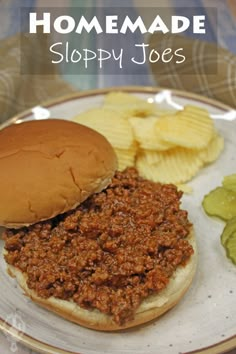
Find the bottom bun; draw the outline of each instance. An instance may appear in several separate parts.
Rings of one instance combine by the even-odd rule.
[[[186,266],[179,266],[170,279],[168,286],[157,294],[151,295],[144,300],[136,311],[134,319],[121,326],[114,322],[111,316],[102,313],[96,309],[89,310],[81,308],[73,301],[68,301],[59,299],[52,297],[45,299],[38,296],[35,291],[28,288],[27,283],[27,278],[20,270],[13,266],[8,265],[8,274],[15,278],[27,296],[28,296],[36,303],[68,320],[89,328],[96,330],[107,331],[114,331],[136,326],[152,320],[158,317],[170,309],[179,302],[191,284],[196,270],[197,262],[197,252],[194,232],[192,231],[188,239],[194,250],[194,253],[191,257]],[[4,249],[5,254],[7,253]]]

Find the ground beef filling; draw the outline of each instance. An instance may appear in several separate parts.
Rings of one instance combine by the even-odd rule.
[[[100,193],[92,196],[74,210],[47,221],[38,223],[30,227],[17,230],[9,229],[5,232],[6,261],[18,268],[27,275],[27,283],[29,288],[35,290],[40,297],[47,298],[51,296],[66,300],[73,299],[80,307],[88,309],[97,309],[103,313],[111,315],[116,323],[121,324],[132,319],[142,300],[151,294],[158,292],[166,287],[172,274],[179,265],[184,266],[194,251],[186,238],[189,233],[191,226],[187,218],[187,212],[179,209],[181,193],[177,191],[175,186],[150,182],[139,177],[135,169],[128,169],[123,172],[117,172],[108,188]]]

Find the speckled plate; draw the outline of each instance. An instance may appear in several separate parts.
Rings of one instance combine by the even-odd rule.
[[[216,162],[201,170],[190,184],[193,188],[193,193],[183,197],[183,207],[187,209],[195,227],[199,252],[199,262],[197,272],[192,285],[188,292],[177,306],[157,320],[138,328],[115,333],[103,333],[90,330],[71,323],[39,307],[26,298],[13,279],[6,274],[6,266],[1,256],[0,262],[0,327],[12,343],[20,340],[33,349],[45,353],[75,353],[90,354],[94,353],[123,354],[133,353],[138,354],[148,353],[152,354],[187,353],[191,352],[215,354],[223,352],[236,347],[236,267],[226,258],[224,250],[220,243],[220,235],[225,223],[207,217],[201,207],[202,197],[211,189],[220,184],[223,176],[236,171],[235,153],[236,149],[236,112],[230,108],[218,102],[196,95],[182,92],[140,87],[126,87],[122,89],[151,101],[160,103],[163,108],[179,108],[188,103],[194,104],[207,108],[215,120],[215,124],[217,128],[225,138],[225,147],[224,151]],[[65,118],[71,119],[77,114],[92,107],[99,106],[109,89],[83,92],[51,102],[42,105],[19,115],[10,120],[6,124],[18,123],[30,119],[46,119],[50,117]],[[0,245],[3,249],[2,240]]]

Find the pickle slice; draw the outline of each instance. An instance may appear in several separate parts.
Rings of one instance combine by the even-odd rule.
[[[236,264],[236,232],[235,232],[231,234],[231,235],[226,242],[225,246],[226,248],[227,257],[231,259],[234,264]]]
[[[211,216],[215,216],[219,217],[224,220],[228,220],[236,216],[236,192],[226,189],[222,187],[217,187],[204,197],[202,204],[204,209],[207,214]]]
[[[225,176],[222,183],[223,187],[225,188],[233,191],[236,192],[236,174],[230,174],[232,175]]]
[[[221,235],[221,242],[224,247],[228,239],[231,235],[232,233],[236,232],[236,217],[235,217],[231,219],[226,223],[226,224],[224,228],[223,233]]]

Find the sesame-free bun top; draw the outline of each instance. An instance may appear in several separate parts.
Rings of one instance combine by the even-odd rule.
[[[1,173],[0,186],[0,225],[10,228],[18,228],[51,218],[57,215],[73,209],[95,192],[99,192],[109,184],[117,166],[117,161],[115,153],[108,141],[100,134],[91,129],[76,123],[59,119],[49,119],[45,120],[31,121],[12,125],[0,131],[0,169]]]

